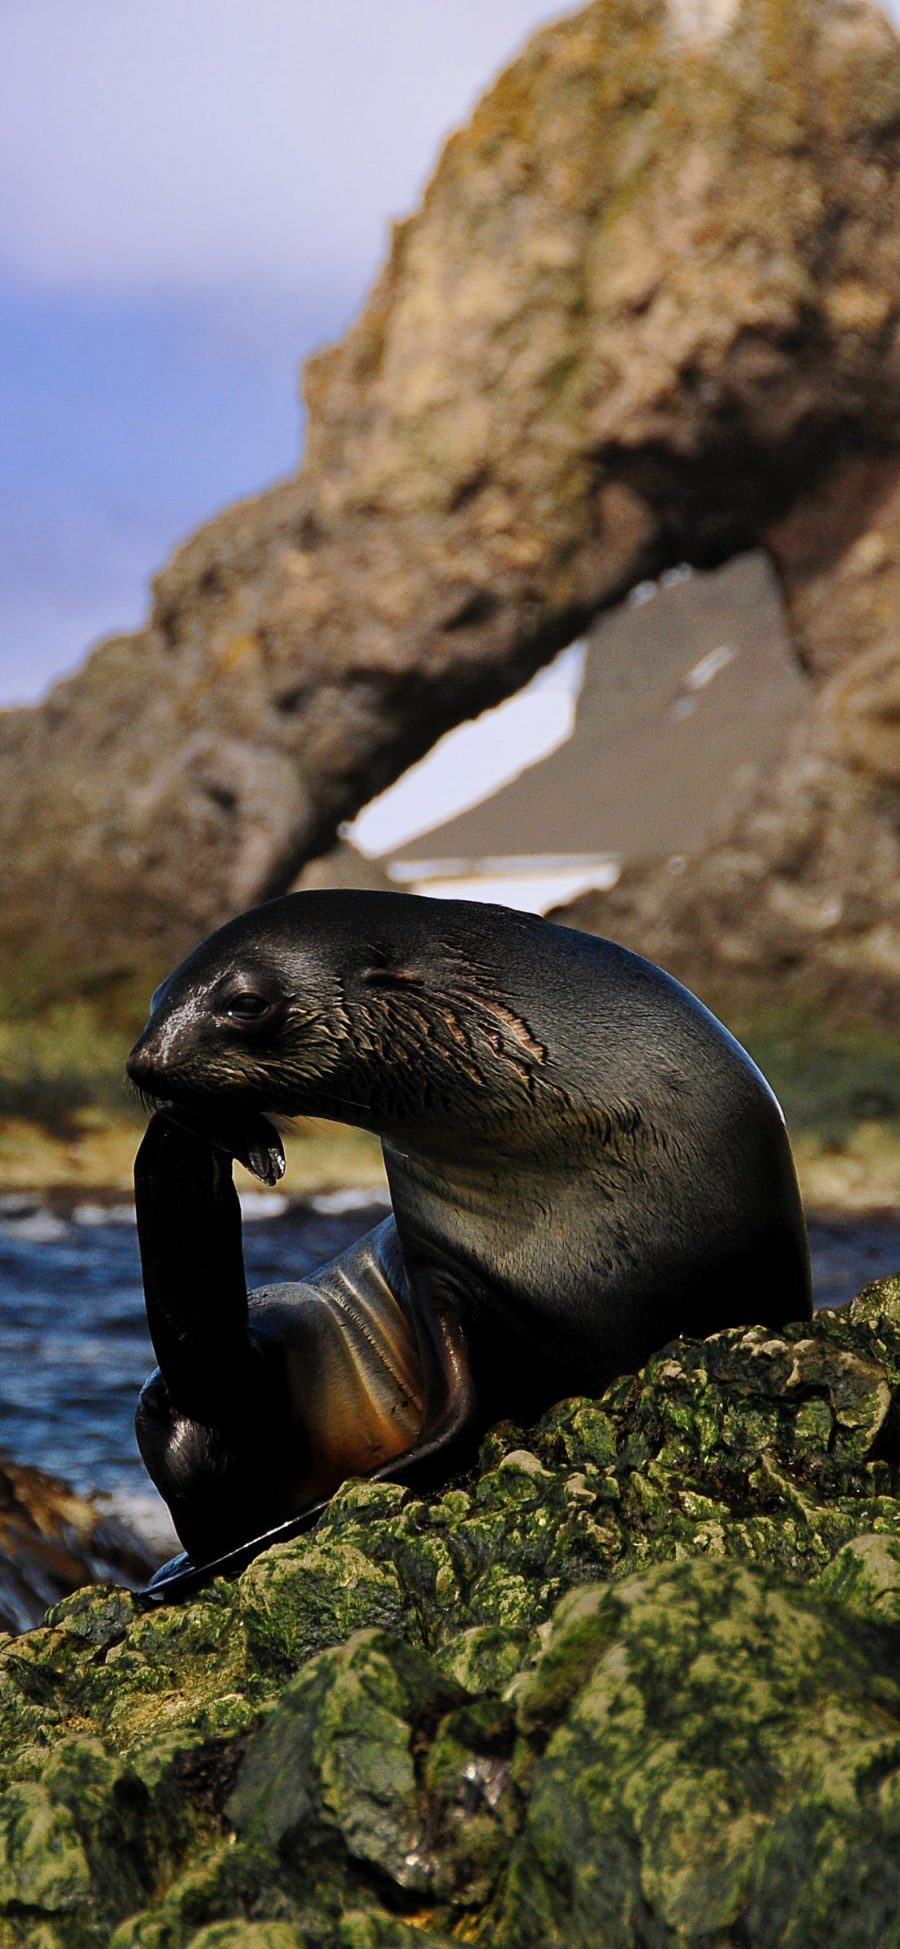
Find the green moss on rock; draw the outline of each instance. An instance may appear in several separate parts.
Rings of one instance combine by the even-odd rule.
[[[66,1807],[56,1804],[50,1791],[41,1784],[30,1782],[9,1787],[0,1799],[0,1902],[6,1910],[31,1909],[50,1914],[75,1910],[90,1896],[90,1873],[72,1814]]]
[[[831,1940],[874,1944],[889,1940],[900,1902],[896,1792],[900,1754],[900,1637],[864,1628],[812,1596],[745,1564],[692,1562],[659,1566],[647,1575],[573,1593],[558,1607],[539,1660],[516,1686],[515,1704],[523,1739],[516,1766],[527,1793],[527,1814],[512,1856],[494,1939],[498,1944],[632,1947],[637,1917],[652,1914],[658,1942],[781,1942],[787,1923],[797,1944],[825,1942],[839,1914],[853,1915],[853,1926]]]
[[[502,1424],[486,1440],[479,1468],[426,1502],[392,1485],[346,1484],[312,1533],[259,1557],[234,1584],[218,1582],[183,1606],[141,1611],[127,1593],[90,1587],[57,1606],[40,1629],[0,1641],[0,1949],[209,1949],[234,1942],[266,1949],[408,1949],[466,1939],[509,1948],[646,1943],[656,1949],[880,1949],[897,1942],[900,1910],[900,1281],[884,1281],[844,1310],[776,1332],[752,1327],[670,1346],[595,1402],[562,1402],[529,1431]]]
[[[315,1539],[305,1539],[251,1565],[240,1584],[241,1617],[251,1651],[261,1666],[279,1674],[290,1670],[322,1648],[339,1642],[376,1616],[381,1624],[401,1627],[408,1603],[393,1564],[374,1561],[353,1540],[336,1537],[329,1547],[319,1549]],[[390,1516],[402,1500],[402,1492],[388,1485],[362,1485],[350,1492],[353,1505],[361,1513],[369,1509]],[[300,1577],[302,1592],[298,1594],[298,1565],[303,1565]]]

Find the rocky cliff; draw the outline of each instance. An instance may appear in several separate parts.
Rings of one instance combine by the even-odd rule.
[[[444,1949],[458,1941],[525,1949],[897,1949],[900,1908],[900,1280],[871,1288],[848,1308],[784,1330],[734,1329],[703,1343],[677,1342],[596,1401],[564,1402],[528,1433],[505,1424],[490,1435],[478,1471],[426,1502],[390,1485],[346,1485],[312,1534],[262,1555],[235,1584],[217,1583],[186,1606],[141,1613],[125,1591],[86,1589],[57,1606],[40,1630],[0,1641],[0,1946],[9,1949]]]
[[[309,449],[298,476],[225,513],[181,548],[158,579],[146,629],[104,645],[41,706],[2,718],[2,954],[7,973],[32,995],[159,967],[228,913],[282,887],[349,817],[453,723],[506,695],[629,585],[681,559],[707,564],[771,535],[809,665],[846,690],[811,731],[747,842],[742,885],[751,895],[774,847],[792,852],[781,880],[817,915],[835,823],[852,830],[840,862],[842,913],[866,910],[852,947],[874,960],[893,954],[884,877],[895,859],[891,596],[896,556],[878,510],[893,491],[900,440],[900,49],[880,11],[857,0],[595,0],[579,14],[538,34],[446,148],[418,215],[396,228],[389,259],[364,311],[343,342],[308,367]],[[793,929],[805,953],[823,937],[815,921]],[[801,803],[783,839],[784,792]],[[719,927],[714,878],[703,912]],[[870,766],[868,728],[876,725],[880,757]],[[852,638],[868,661],[844,666]]]
[[[612,936],[664,963],[725,1011],[752,1004],[764,974],[770,999],[791,993],[816,996],[895,1026],[900,1002],[900,550],[900,481],[892,463],[848,464],[768,536],[788,593],[797,648],[815,680],[811,709],[793,732],[786,755],[763,780],[750,806],[701,853],[628,866],[611,893],[585,896],[555,917]]]

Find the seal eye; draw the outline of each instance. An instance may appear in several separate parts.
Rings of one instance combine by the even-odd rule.
[[[228,1018],[243,1023],[255,1023],[268,1013],[272,1005],[266,997],[254,991],[248,990],[234,995],[227,1000],[224,1007],[224,1012]]]

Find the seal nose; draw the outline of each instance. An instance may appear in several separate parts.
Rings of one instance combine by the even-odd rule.
[[[130,1080],[140,1089],[151,1095],[162,1093],[162,1066],[150,1039],[145,1034],[137,1042],[132,1049],[126,1061],[126,1072]]]

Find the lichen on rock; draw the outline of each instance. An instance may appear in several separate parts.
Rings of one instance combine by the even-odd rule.
[[[244,1949],[408,1949],[466,1939],[513,1949],[645,1944],[702,1949],[880,1949],[895,1942],[900,1900],[900,1279],[873,1286],[848,1307],[784,1329],[735,1328],[704,1342],[677,1341],[595,1401],[562,1402],[529,1431],[502,1424],[487,1437],[478,1468],[426,1501],[390,1484],[347,1483],[311,1534],[261,1555],[235,1583],[218,1582],[181,1607],[141,1610],[128,1592],[89,1587],[56,1606],[39,1630],[0,1641],[0,1949]]]

